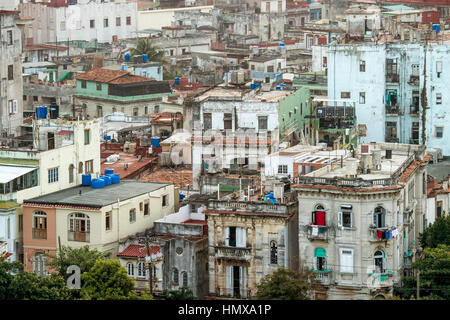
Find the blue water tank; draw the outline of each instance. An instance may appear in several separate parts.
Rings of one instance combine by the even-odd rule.
[[[147,54],[143,54],[142,56],[143,60],[143,62],[147,62],[148,60],[148,55]]]
[[[48,108],[45,106],[38,106],[40,107],[36,107],[36,119],[45,119],[47,118]]]
[[[280,46],[283,47],[286,45],[284,43],[280,43]]]
[[[91,174],[83,174],[82,177],[82,184],[83,186],[87,186],[91,185],[92,181],[91,178]]]
[[[440,24],[435,24],[433,25],[432,26],[432,30],[436,30],[436,33],[440,33]]]
[[[122,64],[121,67],[121,71],[127,71],[127,65],[126,64]]]
[[[179,194],[179,199],[181,202],[184,198],[185,197],[184,194],[180,193]]]
[[[180,78],[178,77],[177,77],[175,79],[174,77],[174,82],[177,86],[180,82]]]
[[[103,179],[99,178],[100,179],[96,179],[92,180],[92,188],[104,188],[105,186],[105,181]]]
[[[156,148],[159,148],[160,146],[160,137],[152,137],[151,140],[151,145]]]
[[[114,174],[114,169],[112,168],[106,168],[104,173],[106,174],[104,175]]]
[[[115,184],[120,183],[120,175],[118,174],[115,174],[111,175],[112,179],[112,183]]]
[[[281,90],[281,87],[280,86],[276,86],[276,90]]]
[[[270,203],[277,203],[277,200],[274,198],[272,198],[268,201],[270,201]]]
[[[112,180],[111,177],[107,176],[101,176],[100,178],[104,180],[105,182],[105,186],[110,185],[112,184]]]
[[[131,57],[131,54],[130,53],[126,53],[124,56],[124,60],[127,62],[129,62]]]

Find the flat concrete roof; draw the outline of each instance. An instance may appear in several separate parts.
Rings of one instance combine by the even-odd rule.
[[[46,195],[26,200],[24,200],[24,203],[36,203],[41,204],[64,205],[83,206],[88,207],[99,208],[121,201],[129,199],[148,193],[152,192],[170,185],[169,183],[143,182],[132,180],[122,180],[117,184],[113,184],[99,189],[88,186],[78,186],[59,191]]]

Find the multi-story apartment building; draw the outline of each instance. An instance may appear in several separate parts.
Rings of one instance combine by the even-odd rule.
[[[2,149],[0,153],[0,240],[7,242],[11,260],[23,260],[22,244],[23,226],[23,215],[21,205],[24,200],[54,192],[79,185],[82,181],[82,174],[100,174],[100,124],[97,120],[72,122],[60,120],[35,120],[33,126],[33,138],[29,145],[24,145]]]
[[[297,203],[293,201],[283,201],[283,203],[271,203],[260,201],[244,201],[210,200],[207,209],[203,211],[207,215],[209,247],[209,295],[218,297],[225,296],[240,298],[250,298],[255,296],[257,292],[256,288],[262,277],[273,272],[279,267],[291,268],[295,269],[298,265],[298,232]]]
[[[430,154],[425,154],[425,146],[382,143],[374,143],[369,145],[363,144],[353,151],[351,157],[329,164],[308,174],[296,177],[297,184],[291,186],[297,192],[299,213],[299,255],[306,267],[317,272],[317,279],[323,284],[323,289],[318,291],[317,299],[368,299],[380,295],[392,294],[393,286],[400,283],[403,271],[415,259],[414,254],[418,247],[417,241],[420,231],[423,233],[427,198],[426,165],[431,158]]]
[[[121,112],[130,116],[142,116],[149,113],[158,112],[158,107],[161,102],[163,97],[172,95],[170,84],[165,81],[157,81],[146,77],[134,75],[127,71],[95,68],[76,77],[75,106],[75,115],[94,117],[102,117],[115,112]]]
[[[89,186],[77,186],[35,198],[25,200],[23,204],[23,220],[24,262],[26,271],[34,271],[39,274],[45,274],[49,271],[47,267],[45,254],[55,255],[58,251],[59,244],[74,247],[88,246],[103,252],[108,252],[111,258],[115,258],[119,248],[119,240],[145,230],[152,227],[154,221],[174,211],[174,185],[162,183],[139,182],[132,180],[123,180],[117,183],[100,188],[93,188]]]
[[[443,155],[450,155],[450,145],[444,143],[449,136],[450,132],[446,110],[450,97],[447,89],[450,77],[450,66],[444,62],[449,59],[449,45],[428,45],[418,44],[392,43],[380,45],[333,45],[329,47],[328,60],[328,98],[333,99],[351,99],[356,101],[356,115],[358,126],[366,134],[360,136],[361,142],[381,141],[418,144],[425,144],[429,147],[437,147],[442,149]]]
[[[23,90],[22,85],[22,41],[21,32],[17,24],[19,16],[17,11],[0,10],[0,133],[2,140],[8,136],[20,135],[20,126],[23,120],[23,102],[22,95]]]
[[[79,0],[74,4],[68,0],[51,0],[50,2],[42,3],[37,3],[31,2],[20,4],[19,7],[22,16],[34,18],[34,22],[25,28],[25,40],[27,44],[66,43],[72,41],[90,41],[96,38],[99,43],[107,43],[116,42],[120,39],[135,37],[137,22],[137,3],[124,0],[119,0],[106,2],[101,0],[87,1],[89,0]]]

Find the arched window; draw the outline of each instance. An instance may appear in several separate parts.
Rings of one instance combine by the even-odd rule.
[[[182,277],[182,285],[183,287],[187,287],[188,285],[188,279],[187,272],[184,271],[181,273]]]
[[[377,273],[384,273],[385,271],[385,255],[383,251],[381,250],[377,250],[374,254],[374,264],[375,268],[374,272]]]
[[[315,251],[314,255],[315,261],[315,270],[326,270],[326,253],[325,249],[321,248],[316,248]]]
[[[69,241],[89,242],[90,234],[90,219],[88,215],[81,213],[73,213],[69,215],[69,226],[68,237]]]
[[[137,276],[140,277],[146,277],[145,263],[141,261],[140,263],[139,261],[137,268],[138,268],[138,272]]]
[[[270,263],[273,264],[278,264],[277,249],[277,245],[276,241],[271,241],[270,244]]]
[[[42,276],[46,276],[46,263],[47,259],[44,254],[45,253],[36,253],[33,260],[34,264],[34,271],[37,275]]]
[[[78,171],[79,174],[82,174],[83,172],[83,162],[79,162]]]
[[[380,207],[375,208],[373,217],[374,221],[373,222],[376,227],[377,228],[381,228],[385,227],[385,210],[383,207],[379,206]]]
[[[35,211],[33,214],[33,224],[32,228],[33,238],[36,239],[47,239],[47,215],[45,212],[41,211]]]
[[[178,283],[179,281],[179,276],[178,269],[174,268],[173,271],[173,281],[174,283]]]
[[[325,226],[326,224],[325,214],[325,210],[323,206],[319,204],[315,206],[315,210],[312,213],[312,219],[311,221],[312,225]]]
[[[71,164],[69,166],[69,183],[73,183],[74,181],[74,166],[75,165]]]
[[[134,267],[133,263],[129,262],[128,264],[127,262],[127,272],[128,276],[133,277],[134,277]]]

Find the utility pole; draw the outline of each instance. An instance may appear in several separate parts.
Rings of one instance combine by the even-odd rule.
[[[416,299],[419,300],[420,298],[420,270],[417,271],[416,280]]]
[[[153,280],[152,269],[153,265],[162,260],[162,255],[161,251],[157,254],[151,254],[150,249],[150,243],[152,243],[156,242],[158,238],[153,234],[149,234],[151,235],[146,235],[142,238],[139,239],[139,243],[141,243],[145,244],[147,252],[147,256],[145,258],[148,267],[149,277],[149,291],[152,296],[153,294]]]

